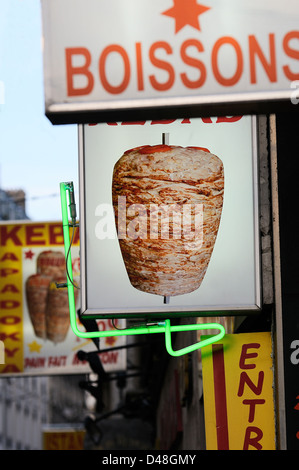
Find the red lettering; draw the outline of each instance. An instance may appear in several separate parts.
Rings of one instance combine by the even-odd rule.
[[[106,324],[104,320],[99,320],[101,321],[97,321],[97,323],[99,331],[105,331],[106,329]]]
[[[39,224],[37,225],[30,225],[26,226],[26,245],[45,245],[46,243],[45,239],[44,239],[42,230],[45,226],[43,224]]]
[[[254,35],[249,35],[249,49],[250,71],[250,80],[253,84],[257,83],[256,64],[255,57],[258,57],[271,83],[272,82],[277,82],[276,62],[275,41],[275,37],[273,33],[269,35],[269,45],[270,57],[268,62],[258,42]]]
[[[255,415],[255,409],[256,405],[265,403],[265,400],[263,399],[246,399],[242,401],[244,405],[249,405],[249,417],[248,422],[252,423],[254,421]]]
[[[113,352],[110,352],[110,359],[111,363],[116,363],[118,358],[118,354],[117,350],[116,352],[111,351]]]
[[[82,361],[80,358],[80,361],[77,355],[78,354],[76,354],[73,356],[72,365],[83,364],[81,365],[86,364],[87,364],[87,361],[85,360]]]
[[[14,227],[10,230],[10,232],[8,227],[4,225],[0,227],[0,245],[2,246],[6,246],[8,242],[9,241],[10,241],[16,246],[21,246],[22,244],[21,240],[17,237],[17,233],[20,229],[19,225]]]
[[[34,368],[45,367],[45,362],[46,358],[42,357],[37,357],[39,358],[25,358],[24,365],[25,368]]]
[[[92,90],[94,85],[94,79],[92,74],[89,69],[91,62],[91,55],[88,49],[81,47],[77,48],[66,48],[65,52],[66,62],[67,91],[67,96],[77,96],[90,94]],[[79,75],[86,77],[87,82],[86,86],[79,88],[74,86],[74,76]],[[82,56],[85,61],[82,66],[73,66],[73,56]]]
[[[232,116],[230,117],[225,116],[221,117],[218,117],[216,121],[216,123],[221,123],[228,122],[226,123],[236,122],[240,120],[244,116]]]
[[[119,321],[118,319],[114,319],[114,321],[111,320],[113,319],[108,319],[108,329],[116,329],[114,328],[119,326]]]
[[[298,49],[294,49],[288,44],[294,39],[295,39],[299,40],[299,31],[292,31],[288,33],[287,33],[283,41],[283,47],[284,51],[288,57],[290,57],[298,61],[299,59],[299,51]],[[299,78],[299,72],[295,73],[291,71],[289,66],[283,66],[283,70],[285,74],[286,77],[290,80],[298,80]]]
[[[14,274],[18,273],[19,271],[18,269],[10,268],[3,268],[1,269],[0,270],[0,277],[4,277]]]
[[[150,75],[149,78],[150,82],[154,89],[158,91],[165,91],[170,89],[173,84],[175,79],[175,75],[174,70],[170,63],[157,58],[155,54],[158,49],[164,49],[167,54],[172,54],[172,49],[168,42],[162,41],[158,41],[153,44],[150,49],[149,54],[150,60],[152,64],[156,67],[166,71],[168,74],[168,80],[163,83],[158,82],[154,75]]]
[[[50,245],[59,245],[63,244],[64,240],[63,235],[63,228],[61,224],[55,224],[49,226],[49,241]]]
[[[242,349],[239,363],[239,367],[242,369],[252,369],[256,367],[256,365],[254,364],[247,364],[244,362],[248,359],[258,357],[258,353],[248,353],[247,351],[250,349],[256,349],[260,348],[260,344],[258,343],[248,343],[250,344],[246,344],[242,345]]]
[[[13,253],[12,253],[9,252],[4,254],[0,261],[4,261],[8,260],[13,261],[18,261],[18,260],[17,256]]]
[[[247,383],[248,387],[257,395],[260,395],[262,391],[264,381],[264,377],[265,373],[261,370],[259,373],[257,386],[255,385],[247,374],[246,372],[241,372],[239,385],[238,396],[239,397],[243,396],[245,383]]]
[[[11,350],[7,348],[5,348],[6,355],[9,357],[15,357],[13,356],[17,353],[16,352],[20,350],[20,348],[16,348],[12,350]]]
[[[239,121],[244,116],[220,116],[222,117],[217,117],[216,123],[231,123]],[[165,125],[174,123],[177,119],[162,119],[160,120],[153,120],[151,121],[151,125]],[[124,121],[120,124],[123,125],[144,125],[148,122],[146,121]],[[203,123],[213,124],[213,120],[210,117],[206,118],[201,118],[201,119]],[[181,124],[191,124],[191,122],[190,118],[184,118],[181,122]],[[107,122],[106,124],[110,126],[116,126],[119,124],[116,122]]]
[[[151,125],[164,124],[170,124],[176,121],[176,119],[172,119],[174,120],[153,120],[151,123]]]
[[[240,374],[240,379],[238,392],[238,396],[242,396],[244,392],[244,388],[245,384],[246,383],[249,387],[256,395],[260,395],[262,390],[264,378],[264,372],[260,370],[258,377],[258,383],[259,384],[255,385],[245,371]]]
[[[136,56],[137,76],[137,87],[138,91],[140,91],[144,90],[144,83],[143,70],[142,55],[141,42],[140,44],[139,42],[135,44]]]
[[[146,121],[125,121],[120,124],[122,125],[145,125],[146,123]]]
[[[6,341],[4,340],[8,339],[12,341],[20,341],[20,340],[19,336],[18,338],[19,332],[16,332],[9,334],[3,332],[1,333],[0,331],[0,340],[2,341]]]
[[[75,270],[80,271],[80,258],[74,258],[76,259],[72,260],[72,266],[73,270],[77,269]]]
[[[14,364],[8,364],[2,371],[3,374],[8,373],[18,373],[22,371]]]
[[[65,356],[58,356],[60,357],[54,356],[50,356],[48,359],[48,367],[58,367],[63,366],[67,363],[66,362],[67,357]]]
[[[251,446],[255,448],[255,449],[260,450],[262,449],[262,445],[258,442],[263,438],[263,433],[261,429],[251,426],[253,427],[247,427],[244,442],[243,450],[248,450],[250,445]],[[251,434],[254,433],[254,435]]]
[[[60,450],[60,445],[59,443],[60,435],[58,435],[52,434],[50,439],[48,438],[47,442],[47,446],[49,450]]]
[[[12,309],[16,308],[20,306],[20,302],[15,300],[4,300],[0,301],[0,309]]]
[[[7,284],[2,288],[1,293],[8,293],[6,292],[12,293],[10,292],[18,293],[19,291],[19,290],[15,285],[11,284]]]
[[[0,324],[9,325],[13,325],[17,324],[21,322],[21,319],[19,317],[15,316],[5,316],[1,318],[0,319]]]
[[[113,94],[119,94],[123,92],[127,87],[129,83],[131,71],[130,70],[130,61],[127,53],[124,48],[116,44],[110,45],[105,48],[102,53],[100,57],[99,64],[99,73],[102,84],[104,88],[108,93]],[[120,55],[123,61],[124,67],[124,74],[122,82],[116,86],[110,84],[107,78],[106,71],[106,63],[108,56],[112,53],[116,53]]]
[[[191,46],[195,47],[199,53],[205,51],[201,43],[201,42],[195,39],[189,39],[182,44],[180,53],[182,58],[183,62],[190,66],[198,69],[200,73],[199,78],[195,81],[188,78],[186,73],[182,73],[180,74],[183,84],[188,88],[192,89],[199,88],[205,84],[207,74],[205,66],[202,61],[189,56],[187,53],[187,49]]]
[[[103,364],[114,363],[118,362],[117,361],[118,356],[118,352],[113,352],[107,352],[100,354],[101,362],[102,360]]]
[[[241,397],[244,393],[245,384],[247,384],[250,390],[256,395],[260,395],[262,391],[264,380],[264,371],[259,371],[257,384],[255,384],[245,371],[242,371],[240,375],[239,387],[237,395]],[[258,356],[258,352],[249,352],[250,349],[256,349],[260,348],[260,343],[251,343],[247,344],[243,344],[240,356],[239,365],[240,369],[255,369],[257,364],[251,363],[247,363],[247,360],[255,358]],[[259,450],[263,448],[259,441],[263,438],[263,433],[261,429],[253,426],[246,427],[246,430],[244,440],[243,450],[248,450],[250,445],[251,446]],[[257,405],[261,405],[265,404],[265,399],[260,399],[254,398],[252,399],[244,399],[242,403],[249,406],[249,411],[248,422],[253,423],[255,416]]]
[[[108,44],[100,53],[98,64],[99,81],[105,91],[110,94],[117,95],[123,93],[130,84],[133,67],[134,67],[134,85],[137,92],[143,92],[148,85],[158,92],[169,91],[173,86],[176,79],[180,79],[183,86],[188,89],[198,89],[205,85],[213,76],[218,83],[224,87],[233,87],[239,82],[243,75],[244,69],[244,55],[240,43],[233,36],[223,36],[216,40],[211,51],[211,62],[212,76],[208,78],[208,69],[203,59],[199,59],[207,52],[202,41],[194,38],[186,39],[181,43],[178,51],[174,51],[172,45],[167,41],[157,41],[150,45],[147,53],[150,64],[157,70],[146,77],[144,66],[145,51],[143,43],[139,41],[133,44],[132,56],[121,44]],[[65,48],[67,96],[86,95],[91,93],[94,87],[95,78],[91,70],[92,58],[90,51],[84,47]],[[258,74],[264,74],[270,83],[277,82],[276,38],[274,33],[268,33],[264,38],[267,42],[267,52],[263,49],[257,37],[253,34],[248,35],[249,77],[249,84],[256,84],[259,80]],[[282,41],[282,47],[286,57],[299,62],[299,30],[287,32]],[[16,234],[19,228],[15,227],[9,234],[6,228],[2,228],[2,245],[11,237],[18,245],[22,245]],[[299,70],[294,70],[291,65],[285,64],[282,68],[285,77],[290,80],[299,79]],[[185,69],[179,70],[171,62],[170,58],[174,53],[179,56]],[[116,122],[106,123],[111,126],[116,126]],[[219,122],[236,122],[232,121],[218,121]],[[117,83],[113,83],[114,77]]]
[[[216,79],[221,85],[226,86],[232,86],[236,84],[240,79],[242,75],[243,71],[243,56],[241,48],[238,42],[233,38],[229,36],[221,38],[217,40],[213,48],[212,53],[212,67],[214,75]],[[237,63],[236,70],[234,74],[231,78],[225,78],[220,72],[218,64],[218,56],[219,52],[223,45],[227,45],[225,44],[231,45],[233,48],[236,54]]]
[[[103,364],[105,364],[109,362],[109,358],[108,353],[102,353],[100,356],[100,358]]]

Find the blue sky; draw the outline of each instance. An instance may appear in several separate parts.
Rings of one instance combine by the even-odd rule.
[[[0,101],[2,96],[1,91],[4,87],[4,103],[0,104],[0,187],[5,190],[12,189],[23,189],[26,194],[26,209],[28,217],[35,221],[44,221],[61,220],[59,185],[61,181],[73,181],[78,195],[78,156],[77,125],[53,126],[44,114],[44,98],[43,81],[41,8],[39,0],[0,0]]]

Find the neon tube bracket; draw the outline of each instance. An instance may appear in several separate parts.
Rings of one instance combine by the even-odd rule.
[[[81,332],[77,325],[75,298],[74,291],[69,229],[70,227],[75,225],[73,213],[74,209],[73,182],[61,182],[60,189],[62,216],[64,242],[66,265],[68,273],[67,285],[70,317],[70,323],[73,333],[78,337],[91,339],[112,336],[124,336],[144,334],[165,333],[165,344],[167,352],[172,356],[180,356],[194,351],[222,339],[225,334],[225,329],[221,324],[215,323],[194,324],[182,325],[175,325],[171,326],[169,319],[154,324],[117,330],[86,332]],[[173,350],[171,338],[171,333],[176,332],[205,330],[207,329],[218,329],[219,333],[184,348],[177,350]],[[72,223],[69,223],[67,199],[67,192],[68,193],[70,204],[69,204],[71,215]]]

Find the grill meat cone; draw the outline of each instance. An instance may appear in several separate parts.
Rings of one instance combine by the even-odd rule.
[[[52,281],[49,286],[48,293],[48,299],[46,309],[46,322],[47,338],[55,343],[63,342],[65,339],[69,329],[70,324],[69,317],[69,308],[67,287],[59,288],[56,287],[56,283]],[[58,283],[66,283],[68,278],[63,277],[58,279]],[[75,289],[74,294],[76,303],[79,292]]]
[[[40,338],[46,339],[47,335],[46,328],[46,310],[48,294],[48,287],[52,279],[51,276],[44,274],[35,274],[28,277],[26,281],[26,297],[30,319],[36,336]]]
[[[125,266],[131,283],[136,288],[145,292],[163,296],[174,296],[189,293],[199,288],[205,275],[213,250],[217,235],[221,217],[224,191],[224,171],[222,161],[206,149],[195,147],[184,147],[165,145],[139,147],[126,151],[115,165],[113,174],[112,193],[114,212],[120,247]],[[163,207],[178,208],[182,216],[181,219],[173,216],[171,212],[158,211]],[[185,208],[189,209],[188,218],[183,218]],[[189,232],[185,233],[186,220],[189,224]],[[157,224],[160,213],[164,214]],[[168,231],[164,231],[168,223]]]
[[[40,253],[37,259],[37,273],[40,273],[52,276],[53,279],[63,276],[65,273],[65,259],[64,254],[58,251],[47,250]]]
[[[57,288],[55,283],[66,283],[65,259],[63,253],[57,251],[47,250],[40,253],[37,259],[37,273],[28,277],[26,281],[26,297],[29,314],[35,334],[38,338],[48,339],[56,343],[64,341],[69,328],[69,309],[67,288]],[[75,289],[75,302],[77,301],[78,293]]]

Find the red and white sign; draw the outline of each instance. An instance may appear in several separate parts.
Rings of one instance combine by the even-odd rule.
[[[226,2],[215,0],[162,0],[158,1],[112,0],[108,2],[97,0],[42,0],[43,19],[46,111],[51,120],[59,122],[59,115],[64,116],[61,120],[72,122],[86,122],[93,117],[99,122],[113,117],[117,120],[127,119],[130,110],[140,117],[142,112],[148,111],[147,118],[155,118],[153,112],[159,108],[159,117],[167,117],[171,111],[185,115],[185,108],[193,109],[193,116],[205,112],[215,116],[222,108],[235,113],[237,104],[241,113],[247,102],[250,114],[254,114],[266,104],[286,103],[294,108],[298,101],[299,59],[299,9],[297,0],[280,1],[276,0],[233,0]]]

